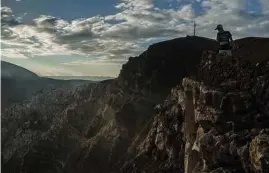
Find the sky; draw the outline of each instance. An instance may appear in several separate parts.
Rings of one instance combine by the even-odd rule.
[[[127,62],[130,56],[137,56],[147,49],[149,45],[160,41],[192,35],[193,22],[195,21],[197,25],[197,35],[211,38],[215,38],[216,34],[215,28],[217,24],[223,24],[225,29],[230,31],[235,39],[252,36],[265,37],[269,37],[269,0],[100,0],[96,1],[82,0],[1,0],[1,59],[24,67],[36,73],[41,76],[108,76],[115,77],[118,75],[122,65]]]

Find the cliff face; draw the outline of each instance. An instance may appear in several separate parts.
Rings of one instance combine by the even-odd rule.
[[[162,105],[158,105],[155,109],[157,114],[152,124],[152,126],[147,136],[141,144],[137,146],[137,156],[127,161],[121,172],[174,172],[197,173],[203,172],[218,173],[230,172],[239,173],[247,173],[254,172],[265,173],[269,171],[269,99],[269,59],[265,61],[258,66],[254,66],[248,61],[237,58],[230,58],[218,56],[211,52],[205,52],[199,67],[199,75],[196,80],[188,78],[184,78],[182,84],[172,90],[170,95]]]
[[[41,94],[32,99],[30,103],[26,103],[11,107],[2,115],[2,167],[4,172],[18,172],[22,171],[29,172],[90,172],[109,172],[116,163],[126,152],[130,142],[143,126],[149,118],[154,115],[153,108],[157,101],[156,98],[147,98],[142,95],[133,94],[114,83],[114,81],[107,81],[97,84],[90,84],[68,92],[64,90],[57,90]]]
[[[240,132],[245,129],[244,125],[240,126],[241,114],[234,116],[220,110],[241,109],[230,105],[238,101],[230,101],[229,92],[236,95],[232,99],[241,99],[237,94],[243,92],[242,99],[249,98],[252,110],[259,110],[261,122],[266,126],[264,109],[266,94],[259,93],[262,97],[257,94],[262,91],[259,87],[269,87],[262,83],[267,81],[262,79],[258,83],[255,77],[251,78],[253,68],[256,75],[266,77],[265,72],[267,68],[264,64],[260,66],[261,71],[259,72],[249,64],[238,61],[234,66],[234,59],[228,61],[208,60],[210,56],[214,59],[215,55],[205,55],[200,68],[196,68],[204,50],[215,50],[216,42],[204,38],[194,37],[187,37],[160,43],[152,46],[139,57],[130,58],[129,62],[124,65],[118,79],[105,81],[100,83],[92,83],[70,90],[56,90],[38,94],[29,102],[12,106],[2,114],[2,168],[4,172],[71,172],[83,173],[90,172],[94,173],[105,172],[182,172],[193,168],[202,169],[204,163],[196,164],[210,156],[201,156],[202,151],[207,152],[196,139],[196,133],[198,129],[202,129],[201,135],[208,133],[212,127],[219,126],[227,131],[215,133],[214,140],[219,134],[225,136],[233,127],[234,133],[242,136]],[[210,97],[199,90],[206,87],[210,96],[216,88],[219,98],[204,104]],[[213,163],[213,169],[210,161],[205,161],[210,170],[220,167],[219,162]],[[201,117],[206,114],[209,120],[201,120],[196,118],[196,111],[200,111]],[[166,96],[169,90],[182,82],[182,77],[193,76],[183,80],[183,85],[172,89],[170,96]],[[212,104],[217,105],[221,98],[225,108],[214,108]],[[254,152],[257,156],[254,164],[261,165],[267,162],[258,162],[260,153]],[[255,151],[265,150],[267,144],[262,144]],[[218,122],[226,118],[231,122],[226,125]],[[248,124],[250,118],[257,117],[251,114],[244,121]],[[192,151],[195,142],[199,151]],[[154,108],[157,104],[162,102],[166,98],[165,103]],[[238,164],[238,156],[233,155]],[[217,114],[221,117],[215,121]],[[257,137],[256,144],[261,141]],[[251,94],[245,94],[246,90]]]

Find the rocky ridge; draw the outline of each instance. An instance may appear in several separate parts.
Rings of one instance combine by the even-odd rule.
[[[156,116],[154,120],[147,136],[141,144],[136,147],[138,155],[126,162],[121,172],[130,172],[134,173],[143,172],[153,172],[164,173],[169,172],[202,173],[265,173],[269,172],[269,99],[269,59],[261,63],[254,67],[248,60],[232,57],[223,57],[211,52],[205,52],[199,66],[199,75],[196,79],[184,78],[182,84],[172,89],[170,95],[165,102],[161,105],[156,106]]]

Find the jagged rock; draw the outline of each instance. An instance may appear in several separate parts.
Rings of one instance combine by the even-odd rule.
[[[250,144],[250,148],[249,148],[251,164],[253,165],[255,172],[260,172],[265,173],[269,171],[269,134],[268,132],[266,133],[262,132],[252,140]]]
[[[235,172],[228,169],[222,168],[218,168],[214,170],[209,173],[232,173]]]
[[[158,133],[156,136],[155,145],[157,146],[158,150],[162,150],[160,151],[164,150],[165,144],[165,137],[164,133]]]
[[[227,172],[231,173],[242,172],[251,173],[254,169],[250,161],[252,157],[250,151],[251,145],[255,139],[259,132],[259,128],[267,127],[266,121],[262,122],[257,120],[267,117],[267,113],[260,111],[267,105],[263,103],[268,99],[261,96],[260,101],[254,98],[259,87],[264,87],[264,85],[255,81],[251,75],[257,70],[247,62],[243,60],[233,58],[224,60],[214,54],[210,53],[205,55],[209,60],[202,61],[201,64],[204,64],[203,69],[210,69],[201,73],[202,77],[199,82],[189,78],[184,78],[181,86],[171,89],[170,103],[168,99],[163,105],[163,115],[167,115],[168,118],[175,109],[176,105],[180,105],[182,110],[183,115],[182,130],[183,134],[181,139],[184,144],[185,149],[180,150],[185,152],[184,167],[186,173],[191,172],[195,173],[202,172],[220,172],[222,173]],[[212,75],[212,70],[216,70],[216,74]],[[261,77],[267,73],[260,73]],[[162,133],[168,137],[169,133]],[[211,73],[211,76],[207,76],[207,73]],[[258,111],[262,115],[256,115]],[[163,130],[169,132],[169,128]],[[230,69],[232,73],[227,73]],[[175,157],[169,157],[170,159]]]

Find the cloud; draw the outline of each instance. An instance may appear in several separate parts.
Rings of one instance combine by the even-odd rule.
[[[155,41],[169,39],[177,37],[185,36],[192,33],[193,20],[197,22],[197,34],[206,37],[214,38],[216,34],[214,30],[217,24],[221,23],[226,28],[231,31],[235,38],[250,36],[262,36],[269,37],[268,29],[269,9],[269,0],[260,0],[259,2],[263,8],[261,12],[257,15],[247,10],[246,5],[246,0],[205,0],[201,1],[193,0],[174,0],[179,2],[179,7],[176,7],[168,9],[157,7],[152,0],[120,0],[122,1],[114,6],[119,11],[113,15],[102,16],[98,15],[87,18],[81,18],[68,21],[52,16],[42,15],[35,19],[32,25],[18,22],[19,18],[15,16],[10,8],[6,7],[1,7],[1,18],[2,24],[1,28],[2,34],[0,43],[11,46],[5,50],[2,54],[13,59],[15,56],[32,58],[36,56],[59,55],[81,55],[85,58],[77,61],[62,63],[67,66],[76,66],[80,64],[91,64],[105,65],[120,64],[126,61],[128,57],[137,55],[144,51],[147,45]],[[196,13],[198,8],[194,3],[199,6],[203,13]],[[16,50],[8,50],[16,46]]]
[[[1,27],[5,26],[6,25],[17,25],[19,22],[18,21],[13,14],[13,10],[12,12],[11,8],[7,7],[1,7]]]
[[[261,15],[254,15],[243,11],[246,10],[246,0],[231,0],[221,1],[211,0],[207,0],[202,3],[203,7],[208,8],[205,15],[200,16],[196,18],[199,28],[205,30],[200,33],[206,36],[209,36],[208,29],[210,28],[214,28],[216,23],[220,23],[224,25],[226,29],[229,29],[236,38],[250,36],[261,36],[268,37],[269,33],[264,30],[266,26],[261,23],[268,21],[269,15],[265,13]],[[204,29],[209,28],[206,30]]]
[[[39,18],[35,19],[34,20],[35,23],[37,28],[45,31],[51,32],[55,32],[57,29],[57,28],[61,28],[61,24],[60,27],[58,25],[58,23],[62,23],[62,22],[58,22],[63,20],[58,19],[55,17],[51,16],[41,15]],[[63,26],[64,25],[67,25],[68,23],[63,22]]]
[[[85,60],[80,60],[68,62],[62,63],[63,65],[72,66],[91,65],[95,65],[110,66],[119,66],[121,64],[126,63],[127,60],[125,59],[112,59],[114,60],[108,59],[97,59],[95,60],[89,60],[83,61]]]
[[[265,15],[269,15],[269,1],[267,0],[260,0],[260,1],[262,8],[262,13]]]
[[[83,76],[83,73],[79,71],[65,68],[62,66],[54,66],[42,64],[36,63],[30,63],[26,65],[28,69],[41,76]]]
[[[130,56],[134,56],[142,52],[144,48],[139,45],[142,39],[157,38],[171,38],[176,35],[185,34],[186,30],[186,24],[182,25],[178,25],[175,20],[190,20],[194,15],[191,5],[185,6],[178,10],[162,10],[154,7],[152,0],[138,0],[132,1],[128,0],[124,0],[114,7],[123,10],[116,14],[108,16],[97,16],[86,18],[77,19],[70,21],[66,21],[62,19],[51,16],[43,15],[35,19],[33,25],[25,25],[23,24],[7,28],[2,36],[3,40],[2,43],[9,45],[20,43],[25,47],[21,49],[26,51],[21,52],[21,54],[30,56],[41,55],[56,55],[60,54],[93,56],[106,57],[111,59],[122,58],[127,58]],[[10,16],[12,12],[10,8]],[[170,21],[175,21],[174,23]]]
[[[13,59],[28,59],[28,57],[20,53],[20,50],[16,49],[17,48],[13,48],[11,49],[1,49],[1,56],[5,56]]]
[[[120,9],[124,9],[124,10],[128,9],[129,10],[136,11],[152,9],[154,7],[153,2],[153,0],[122,0],[122,3],[119,4],[115,6],[116,8]]]
[[[170,14],[172,18],[172,19],[176,19],[176,20],[180,19],[187,20],[193,20],[195,16],[195,13],[193,9],[191,4],[187,5],[186,5],[181,8],[182,9],[176,10],[169,10]]]

